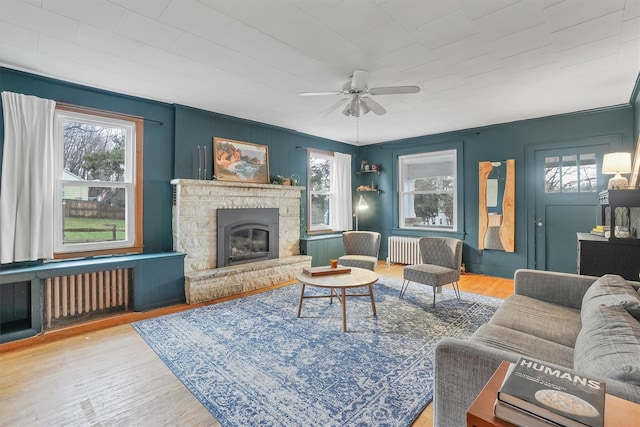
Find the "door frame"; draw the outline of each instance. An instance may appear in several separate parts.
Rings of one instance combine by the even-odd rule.
[[[615,133],[593,136],[554,141],[542,143],[525,144],[525,183],[526,209],[526,231],[525,235],[527,252],[527,268],[532,269],[536,269],[536,239],[535,235],[536,231],[535,227],[536,215],[536,182],[535,155],[537,151],[558,150],[599,145],[609,145],[610,152],[622,149],[624,138],[624,133]],[[602,174],[599,168],[598,172],[599,182]],[[597,159],[597,166],[600,166],[601,159]]]

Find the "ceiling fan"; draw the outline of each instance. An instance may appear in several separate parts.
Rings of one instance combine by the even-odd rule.
[[[351,116],[358,117],[362,114],[366,114],[371,111],[378,115],[386,114],[387,110],[369,96],[397,94],[408,94],[420,92],[420,87],[416,86],[395,86],[368,88],[368,72],[365,70],[355,70],[349,80],[343,86],[342,90],[338,91],[314,92],[302,92],[297,94],[301,96],[339,95],[344,97],[322,112],[321,116],[326,116],[344,104],[342,113],[346,116]]]

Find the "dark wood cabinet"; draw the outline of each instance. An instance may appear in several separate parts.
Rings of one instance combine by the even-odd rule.
[[[578,273],[583,275],[600,276],[607,274],[616,274],[621,276],[628,280],[638,281],[640,276],[640,245],[633,239],[616,239],[612,240],[586,233],[577,233],[578,257]]]

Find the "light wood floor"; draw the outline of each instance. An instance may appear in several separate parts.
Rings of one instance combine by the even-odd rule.
[[[47,333],[36,337],[0,345],[0,426],[215,426],[219,425],[211,415],[181,383],[129,325],[133,321],[188,309],[195,306],[179,305],[149,312],[129,314]],[[459,283],[462,291],[504,298],[513,292],[513,280],[470,274],[465,274]],[[380,275],[402,278],[402,266],[380,263],[377,271]],[[430,404],[414,423],[415,427],[432,426],[432,409]],[[288,282],[268,289],[295,283]]]

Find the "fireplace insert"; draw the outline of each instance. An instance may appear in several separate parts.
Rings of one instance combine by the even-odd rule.
[[[221,267],[270,259],[275,259],[279,257],[278,241],[279,231],[279,208],[242,208],[238,209],[217,209],[217,267]]]

